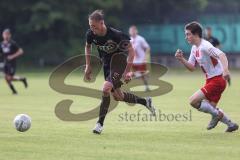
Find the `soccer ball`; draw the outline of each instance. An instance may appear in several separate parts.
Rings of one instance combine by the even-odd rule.
[[[24,132],[28,130],[31,126],[31,120],[30,116],[29,116],[25,114],[21,114],[17,115],[14,119],[13,124],[14,122],[14,127],[15,127],[17,131],[22,132]]]

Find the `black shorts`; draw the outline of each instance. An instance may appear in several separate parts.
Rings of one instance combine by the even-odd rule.
[[[126,55],[122,54],[117,54],[112,57],[110,65],[109,63],[105,63],[103,67],[104,71],[104,76],[106,81],[111,82],[113,85],[113,90],[121,87],[123,83],[121,80],[123,74],[125,70],[127,63],[127,59]]]
[[[4,68],[4,72],[7,76],[8,75],[14,76],[16,71],[16,63],[5,63]]]
[[[122,80],[121,82],[122,75],[123,73],[117,71],[111,70],[111,71],[106,69],[105,71],[104,69],[104,72],[105,80],[111,83],[112,83],[113,87],[113,90],[112,91],[114,91],[114,89],[120,88],[123,84]]]

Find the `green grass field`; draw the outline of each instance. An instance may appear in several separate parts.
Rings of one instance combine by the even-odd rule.
[[[237,132],[230,134],[224,132],[227,127],[220,123],[215,129],[209,131],[205,130],[211,116],[199,112],[193,109],[191,111],[192,121],[128,121],[120,119],[119,115],[126,113],[131,114],[137,114],[139,109],[143,109],[140,113],[149,113],[140,106],[129,106],[124,103],[120,103],[117,108],[110,113],[106,119],[104,131],[102,135],[95,135],[91,133],[97,119],[81,122],[65,122],[58,119],[55,115],[54,109],[56,104],[63,99],[73,99],[74,103],[71,109],[72,113],[79,113],[95,107],[100,101],[96,99],[81,96],[63,95],[56,92],[51,89],[48,84],[49,73],[45,72],[41,73],[22,73],[29,78],[29,89],[25,90],[21,83],[14,83],[20,95],[12,96],[2,77],[0,83],[0,160],[91,160],[95,159],[100,160],[154,160],[158,159],[169,160],[209,160],[239,160],[240,152],[240,134]],[[197,73],[190,74],[186,71],[169,70],[161,79],[168,81],[174,86],[173,90],[169,93],[162,96],[154,97],[153,101],[156,107],[166,114],[184,114],[189,113],[191,108],[188,103],[188,97],[204,83],[204,75]],[[240,75],[239,71],[232,72],[232,86],[226,90],[219,105],[227,113],[231,116],[234,121],[240,123],[240,91]],[[17,132],[14,128],[12,122],[14,117],[20,113],[26,113],[32,117],[32,126],[30,130],[24,133]],[[68,78],[68,82],[77,85],[85,85],[78,76],[75,74]],[[89,87],[100,88],[103,81],[101,76],[95,84],[88,85]]]

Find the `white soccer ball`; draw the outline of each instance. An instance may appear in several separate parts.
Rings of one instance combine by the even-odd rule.
[[[28,130],[31,126],[31,120],[30,116],[29,116],[25,114],[21,114],[17,115],[14,119],[13,124],[14,122],[14,127],[15,127],[17,131],[24,132]]]

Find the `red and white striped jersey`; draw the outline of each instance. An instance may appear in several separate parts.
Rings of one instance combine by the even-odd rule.
[[[219,59],[219,55],[224,53],[220,50],[221,49],[216,48],[209,42],[203,39],[202,38],[201,43],[198,47],[195,45],[192,46],[191,53],[188,62],[195,66],[198,63],[202,70],[205,74],[207,79],[220,75],[224,72],[223,71],[222,65]]]

